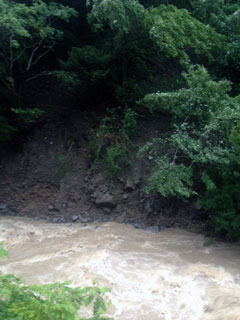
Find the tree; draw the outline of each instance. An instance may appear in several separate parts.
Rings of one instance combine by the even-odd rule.
[[[69,21],[71,16],[76,16],[76,11],[72,8],[54,3],[47,4],[41,0],[33,0],[31,5],[28,5],[7,0],[0,0],[0,74],[2,84],[15,94],[19,96],[21,91],[21,86],[25,83],[37,77],[48,74],[45,72],[34,67],[45,57],[53,48],[57,41],[63,37],[63,33],[56,27],[56,21],[59,20]]]
[[[226,76],[226,72],[231,79],[235,79],[233,80],[238,83],[240,68],[240,4],[238,0],[227,1],[221,0],[213,0],[201,1],[194,0],[192,3],[192,14],[203,23],[209,25],[217,31],[217,32],[225,37],[224,46],[219,50],[215,60],[215,69],[217,69],[218,73]]]
[[[159,138],[148,144],[141,151],[142,155],[154,147],[155,152],[164,145],[169,147],[165,156],[156,157],[156,163],[146,189],[147,194],[154,189],[164,196],[173,195],[185,200],[198,193],[199,185],[205,185],[205,194],[201,204],[213,214],[216,231],[222,231],[232,238],[240,238],[240,217],[239,158],[240,154],[239,141],[240,101],[239,97],[232,98],[228,93],[231,89],[231,83],[225,80],[216,82],[212,80],[207,70],[200,66],[190,66],[187,73],[183,74],[187,87],[177,91],[164,93],[160,92],[146,95],[141,103],[152,112],[157,111],[164,112],[172,115],[173,123],[175,130],[168,138]]]
[[[151,10],[151,15],[153,22],[150,32],[151,36],[156,42],[163,54],[169,58],[177,58],[183,64],[190,63],[190,55],[200,56],[208,56],[211,60],[214,50],[219,49],[222,43],[221,36],[212,28],[203,24],[191,16],[190,12],[185,9],[179,9],[172,5],[160,5],[160,6]]]
[[[214,29],[203,24],[196,19],[185,9],[179,9],[171,5],[163,5],[147,9],[136,0],[117,0],[113,1],[89,0],[88,3],[90,10],[88,17],[89,22],[98,39],[90,46],[72,49],[66,62],[62,62],[61,66],[65,73],[61,70],[58,76],[67,81],[71,86],[75,83],[91,90],[91,96],[100,96],[103,91],[113,105],[131,106],[152,88],[156,85],[156,79],[163,72],[166,61],[176,64],[180,63],[185,66],[193,56],[195,60],[205,57],[212,58],[214,52],[222,43],[222,37],[216,33]]]

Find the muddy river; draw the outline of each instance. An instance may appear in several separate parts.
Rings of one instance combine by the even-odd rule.
[[[0,260],[0,271],[23,277],[27,283],[38,283],[42,284],[58,281],[71,280],[73,286],[82,286],[91,285],[93,279],[98,279],[100,286],[106,286],[111,288],[110,298],[115,307],[110,312],[111,316],[116,320],[240,320],[240,246],[236,244],[231,244],[216,242],[207,247],[203,246],[207,239],[202,236],[178,229],[166,229],[158,233],[136,229],[130,226],[114,223],[95,223],[86,225],[76,224],[54,224],[22,218],[2,217],[0,221],[0,241],[4,240],[7,249],[10,255],[10,259]]]

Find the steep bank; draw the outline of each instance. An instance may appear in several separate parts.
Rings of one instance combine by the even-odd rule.
[[[92,171],[88,148],[89,140],[95,129],[96,121],[83,113],[81,115],[72,113],[69,115],[68,110],[63,109],[56,115],[54,111],[35,128],[20,145],[17,151],[12,150],[1,160],[0,173],[0,215],[14,215],[45,219],[54,223],[69,222],[114,221],[133,224],[138,228],[150,228],[155,231],[159,231],[163,227],[181,227],[196,232],[211,233],[211,228],[207,220],[207,215],[200,211],[194,201],[187,205],[173,199],[165,199],[157,194],[145,195],[142,190],[150,170],[152,159],[140,160],[136,158],[136,149],[129,155],[132,165],[119,173],[113,184],[110,183],[103,169],[99,171]],[[168,119],[164,116],[157,118],[150,118],[139,121],[138,132],[134,139],[134,143],[140,146],[168,128]]]

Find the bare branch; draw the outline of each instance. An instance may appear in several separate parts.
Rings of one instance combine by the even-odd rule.
[[[28,47],[24,47],[24,49],[20,52],[18,56],[17,56],[13,59],[13,63],[19,60],[21,57],[25,52],[27,48]]]
[[[8,64],[8,62],[7,58],[3,52],[0,52],[0,54],[3,58],[6,64]]]
[[[40,55],[38,57],[34,62],[32,62],[31,66],[35,65],[38,61],[42,58],[50,51],[52,51],[50,50],[54,47],[55,43],[55,41],[47,50]]]
[[[9,72],[9,73],[12,78],[12,73],[14,61],[12,60],[14,59],[13,56],[13,46],[12,46],[14,34],[11,30],[11,35],[9,41],[9,48],[10,56],[9,61],[10,59]]]
[[[179,152],[179,147],[177,147],[174,154],[173,158],[172,163],[175,163],[177,156],[178,150]]]
[[[35,48],[33,50],[29,59],[27,66],[26,71],[29,71],[30,67],[31,69],[33,59],[36,52],[40,47],[44,40],[44,38],[41,38],[39,42]]]
[[[25,82],[28,82],[37,78],[41,76],[46,76],[50,75],[50,72],[46,72],[44,73],[40,73],[33,76],[25,80]]]

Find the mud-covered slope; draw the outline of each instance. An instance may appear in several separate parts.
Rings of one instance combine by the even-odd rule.
[[[152,158],[141,160],[137,159],[135,148],[129,155],[132,165],[120,171],[114,183],[110,183],[104,171],[104,167],[97,171],[92,171],[88,148],[89,140],[95,130],[93,121],[89,116],[82,114],[69,114],[66,110],[56,116],[55,113],[37,125],[27,136],[16,151],[13,149],[1,159],[0,174],[0,215],[15,215],[46,219],[55,223],[70,221],[87,223],[94,220],[107,221],[114,221],[134,224],[138,229],[147,227],[157,232],[163,227],[178,226],[192,231],[208,233],[210,229],[206,222],[207,216],[198,210],[194,203],[184,204],[173,199],[165,199],[156,194],[146,195],[141,191],[147,179],[152,162]],[[152,119],[144,119],[139,121],[137,134],[134,139],[134,144],[140,146],[167,128],[167,119],[163,117]]]

